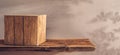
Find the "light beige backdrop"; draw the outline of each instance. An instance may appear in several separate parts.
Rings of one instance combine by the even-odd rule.
[[[89,38],[96,46],[96,50],[91,52],[61,52],[55,55],[120,55],[120,43],[119,45],[120,39],[120,0],[0,0],[0,38],[3,38],[4,36],[4,15],[15,14],[38,14],[36,15],[43,14],[47,14],[47,38],[83,38]]]

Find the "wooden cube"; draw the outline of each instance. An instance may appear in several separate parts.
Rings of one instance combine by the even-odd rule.
[[[5,35],[4,40],[5,38],[4,42],[5,44],[9,44],[12,45],[10,44],[15,45],[26,45],[30,46],[35,45],[39,45],[44,42],[46,41],[46,15],[6,15],[4,16],[5,26]]]

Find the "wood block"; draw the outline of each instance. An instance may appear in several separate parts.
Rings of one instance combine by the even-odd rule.
[[[38,15],[40,16],[36,15],[31,16],[33,15],[28,16],[30,15],[25,16],[27,15],[6,15],[5,18],[5,31],[6,29],[5,34],[6,32],[5,37],[5,44],[10,44],[10,43],[14,45],[29,45],[27,46],[35,45],[39,45],[44,42],[46,41],[46,15]]]
[[[15,32],[14,27],[15,29],[14,22],[14,16],[5,16],[5,21],[4,19],[5,25],[5,34],[4,38],[5,40],[5,44],[14,44],[14,35],[15,37],[14,30]]]

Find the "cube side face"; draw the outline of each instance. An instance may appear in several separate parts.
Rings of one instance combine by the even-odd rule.
[[[37,16],[24,16],[24,45],[37,45],[37,18],[38,20]]]
[[[24,32],[23,28],[24,30],[23,22],[24,24],[23,19],[23,17],[21,16],[16,16],[14,17],[15,19],[14,23],[15,21],[14,25],[15,23],[15,30],[14,35],[15,33],[14,42],[15,40],[14,44],[17,45],[23,45],[23,39],[24,35],[22,34],[24,34],[23,30]]]
[[[5,33],[4,37],[5,41],[4,39],[5,44],[14,44],[14,35],[15,37],[14,30],[15,32],[14,27],[14,17],[12,16],[4,16],[4,20],[5,28]]]
[[[40,15],[42,16],[38,16],[38,32],[37,36],[38,34],[38,39],[37,44],[40,45],[42,43],[46,41],[46,15]]]

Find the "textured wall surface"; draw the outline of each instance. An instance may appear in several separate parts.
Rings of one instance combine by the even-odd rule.
[[[54,55],[120,55],[120,43],[119,45],[120,39],[120,0],[0,0],[0,37],[3,38],[4,34],[4,15],[9,14],[47,14],[47,38],[84,38],[89,38],[96,46],[96,50],[91,52],[60,52]]]

